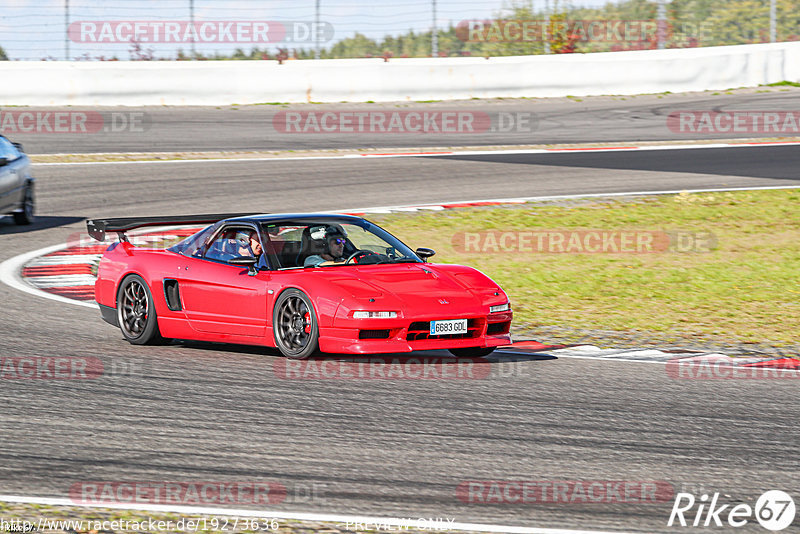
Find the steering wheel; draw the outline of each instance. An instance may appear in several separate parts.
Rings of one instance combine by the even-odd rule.
[[[373,252],[368,250],[358,250],[352,254],[344,263],[346,265],[351,263],[351,262],[359,264],[359,259],[368,256],[377,254]]]

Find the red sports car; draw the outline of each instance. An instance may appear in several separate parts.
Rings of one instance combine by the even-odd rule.
[[[446,349],[457,356],[484,357],[498,346],[510,343],[511,308],[507,295],[496,283],[473,267],[427,263],[433,250],[421,248],[414,251],[377,225],[356,216],[318,214],[232,215],[88,220],[89,234],[102,241],[106,233],[117,232],[120,241],[109,246],[99,264],[95,295],[104,319],[119,328],[131,344],[148,344],[167,338],[272,346],[289,358],[303,359],[319,351],[330,353],[368,354],[409,352],[417,350]],[[127,241],[126,232],[137,227],[213,223],[168,249],[139,248]]]

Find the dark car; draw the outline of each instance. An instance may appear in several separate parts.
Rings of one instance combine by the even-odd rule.
[[[13,143],[4,137],[0,135],[0,216],[4,214],[13,214],[14,219],[17,224],[23,225],[32,223],[34,218],[34,179],[31,175],[31,161],[24,153],[21,144]]]

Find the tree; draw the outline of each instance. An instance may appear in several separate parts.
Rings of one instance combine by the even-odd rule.
[[[544,54],[546,42],[551,53],[591,52],[654,49],[658,46],[655,20],[657,16],[657,0],[620,0],[593,8],[572,7],[572,2],[552,0],[549,16],[550,24],[545,26],[546,13],[533,9],[533,1],[509,0],[510,5],[475,28],[478,34],[473,33],[470,26],[461,24],[438,30],[439,55],[481,57]],[[666,48],[675,48],[753,43],[769,41],[769,0],[670,0],[667,6]],[[322,59],[374,57],[379,58],[429,57],[431,53],[431,31],[417,33],[410,29],[406,34],[375,39],[357,33],[319,52]],[[800,0],[777,0],[777,41],[800,41]],[[248,53],[239,48],[231,55],[217,54],[207,59],[268,59],[267,49],[254,48]],[[294,50],[293,58],[310,59],[315,56],[314,48]],[[520,34],[520,23],[526,23],[530,30]]]
[[[379,56],[383,51],[378,46],[376,42],[360,33],[356,33],[354,37],[345,39],[335,44],[331,49],[329,54],[326,54],[327,57],[340,58],[355,58],[371,56]]]
[[[9,59],[4,49],[0,46],[0,61],[8,61]]]
[[[714,9],[709,19],[709,40],[703,45],[728,45],[750,43],[769,42],[769,0],[729,0],[725,5],[725,9],[719,8]],[[797,0],[777,0],[777,37],[778,41],[789,40],[797,40],[799,18]]]

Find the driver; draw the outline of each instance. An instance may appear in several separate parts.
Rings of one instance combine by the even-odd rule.
[[[261,245],[259,241],[257,232],[252,230],[248,231],[239,231],[236,235],[236,241],[238,245],[238,249],[237,252],[238,256],[252,256],[258,258],[263,252]]]
[[[304,267],[316,267],[318,266],[344,262],[346,258],[343,257],[344,249],[347,239],[347,235],[344,229],[337,224],[327,226],[324,233],[324,250],[321,254],[308,256],[304,262]]]
[[[233,257],[256,257],[256,268],[260,270],[267,267],[266,255],[263,253],[263,249],[259,239],[258,233],[254,230],[241,230],[236,233],[235,238],[236,252]]]

